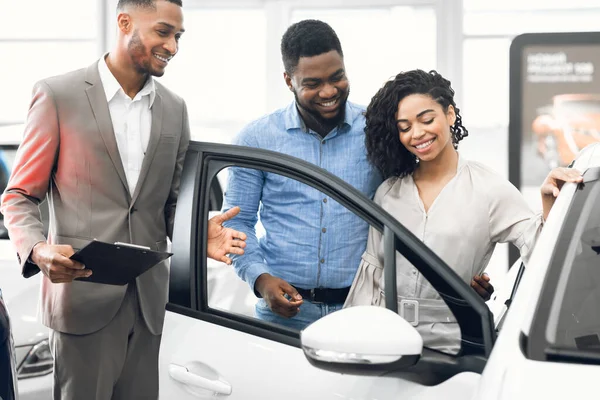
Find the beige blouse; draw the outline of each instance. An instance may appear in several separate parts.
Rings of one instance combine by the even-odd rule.
[[[426,212],[412,177],[391,178],[382,183],[376,193],[374,200],[421,240],[454,270],[468,284],[474,275],[482,273],[488,264],[496,243],[510,242],[518,247],[526,263],[542,226],[542,213],[533,214],[519,191],[509,182],[480,163],[465,160],[459,155],[457,173],[442,190]],[[436,291],[410,262],[397,252],[396,260],[398,300],[398,309],[401,315],[415,326],[422,336],[426,347],[456,354],[460,347],[460,330],[453,315]],[[346,302],[344,306],[365,305],[376,305],[385,306],[383,270],[383,247],[382,234],[371,227],[366,248]]]

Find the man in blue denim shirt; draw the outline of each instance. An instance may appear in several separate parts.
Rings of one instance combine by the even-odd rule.
[[[296,181],[276,174],[255,170],[232,168],[229,172],[224,211],[238,204],[242,209],[237,218],[225,224],[247,234],[245,255],[241,257],[232,256],[236,272],[261,298],[256,306],[257,318],[301,329],[321,317],[342,307],[365,248],[368,231],[367,223],[318,191]],[[371,198],[381,181],[379,173],[368,163],[364,143],[364,109],[347,101],[349,89],[340,42],[332,28],[322,21],[305,20],[290,26],[282,38],[281,46],[285,81],[296,100],[288,106],[249,124],[237,136],[235,144],[277,151],[303,159],[325,169],[346,181]],[[258,241],[255,230],[259,214],[266,235]]]

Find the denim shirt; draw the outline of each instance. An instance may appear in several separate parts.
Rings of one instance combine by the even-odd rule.
[[[247,233],[247,245],[244,256],[232,256],[234,267],[238,275],[254,289],[255,280],[263,273],[268,273],[302,289],[323,288],[343,288],[351,285],[366,245],[368,230],[368,224],[351,212],[319,191],[296,181],[270,172],[235,167],[230,169],[223,208],[224,212],[235,206],[241,206],[240,214],[223,225]],[[378,171],[367,162],[364,130],[365,124],[364,109],[347,101],[344,121],[324,137],[306,128],[294,103],[251,123],[241,131],[235,139],[234,144],[277,151],[308,161],[341,178],[371,198],[382,180]],[[257,240],[255,226],[259,218],[264,228],[265,234]]]

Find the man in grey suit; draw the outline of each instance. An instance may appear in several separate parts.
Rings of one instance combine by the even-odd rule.
[[[43,80],[35,85],[24,135],[7,188],[2,197],[1,210],[12,241],[16,247],[24,276],[29,277],[42,270],[40,309],[43,323],[51,329],[50,340],[54,358],[54,399],[156,399],[158,395],[158,353],[167,296],[168,266],[166,262],[157,265],[126,286],[105,285],[74,280],[92,273],[82,265],[68,258],[92,239],[110,242],[128,242],[163,251],[167,249],[167,237],[171,236],[182,167],[190,133],[186,106],[183,100],[154,80],[152,76],[162,76],[169,61],[177,52],[179,38],[184,31],[181,0],[119,0],[117,17],[118,39],[112,51],[87,68]],[[208,236],[209,257],[230,263],[229,254],[243,254],[245,235],[221,226],[222,222],[237,214],[239,208],[210,220]],[[45,197],[50,207],[50,227],[47,239],[44,235],[38,205]]]

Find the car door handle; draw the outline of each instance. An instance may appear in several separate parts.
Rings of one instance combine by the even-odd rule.
[[[175,380],[186,385],[188,385],[204,389],[217,393],[226,395],[230,395],[232,391],[231,385],[225,382],[218,380],[209,379],[191,372],[186,367],[175,364],[169,364],[169,375]]]

